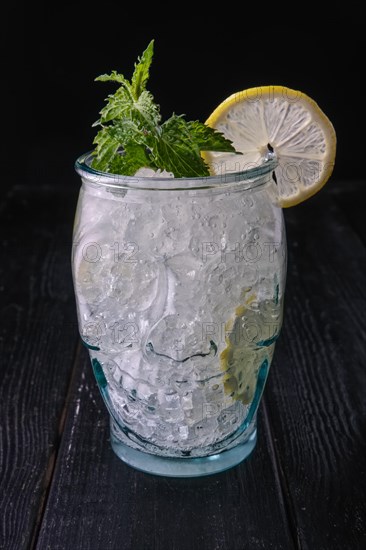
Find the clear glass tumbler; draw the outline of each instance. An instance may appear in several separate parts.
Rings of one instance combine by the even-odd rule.
[[[73,241],[73,275],[81,339],[89,352],[95,376],[110,415],[112,447],[123,461],[140,470],[154,474],[184,477],[212,474],[236,465],[250,454],[256,443],[256,415],[281,326],[286,272],[286,244],[282,210],[274,204],[273,159],[243,172],[203,178],[181,179],[157,177],[128,177],[98,172],[91,168],[91,155],[87,154],[77,159],[76,168],[82,180],[75,221]]]

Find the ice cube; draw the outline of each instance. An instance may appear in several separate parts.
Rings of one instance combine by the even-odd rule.
[[[160,178],[174,178],[174,174],[165,170],[161,171],[160,169],[156,170],[153,169],[148,167],[141,167],[135,174],[135,176],[139,177],[145,177],[149,178],[153,177]]]

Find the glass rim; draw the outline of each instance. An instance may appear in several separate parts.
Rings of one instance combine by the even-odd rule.
[[[99,171],[92,168],[90,164],[93,157],[93,151],[90,151],[78,157],[75,163],[75,169],[78,174],[89,182],[93,184],[120,189],[175,191],[184,190],[225,188],[229,187],[238,186],[245,190],[253,189],[267,183],[266,178],[263,182],[263,176],[266,176],[273,172],[278,165],[276,157],[273,153],[269,153],[260,164],[250,163],[252,167],[235,172],[227,172],[220,174],[211,176],[182,178],[166,177],[128,176]]]

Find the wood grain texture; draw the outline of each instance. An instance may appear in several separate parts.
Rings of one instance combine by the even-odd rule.
[[[351,228],[346,217],[326,194],[286,213],[289,253],[289,262],[284,329],[276,351],[271,376],[266,391],[266,400],[274,433],[276,452],[280,462],[283,482],[288,488],[290,516],[296,529],[299,548],[306,550],[357,550],[366,547],[366,422],[366,337],[366,251],[358,233]]]
[[[290,550],[294,548],[288,526],[276,468],[272,463],[271,446],[262,416],[259,423],[259,441],[256,451],[247,462],[225,473],[205,478],[184,480],[146,475],[127,466],[115,456],[110,446],[108,416],[93,378],[87,354],[83,352],[79,366],[79,373],[75,378],[72,400],[45,515],[36,550],[68,550],[72,548],[86,550],[167,550],[240,550],[244,548],[270,550]]]
[[[58,429],[72,367],[73,357],[77,338],[69,259],[70,255],[72,216],[70,195],[48,189],[17,187],[9,193],[3,204],[0,218],[2,250],[0,298],[1,325],[0,338],[0,548],[7,550],[28,549],[35,531],[58,443]]]

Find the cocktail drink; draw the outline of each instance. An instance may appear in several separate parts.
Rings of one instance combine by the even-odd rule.
[[[308,196],[315,186],[320,186],[319,171],[307,171],[298,182],[290,181],[289,161],[276,154],[274,124],[268,114],[272,108],[267,87],[254,104],[253,94],[239,98],[213,114],[214,123],[233,143],[240,155],[222,141],[216,146],[210,137],[213,152],[205,154],[213,175],[197,175],[195,160],[191,160],[193,175],[181,175],[182,162],[177,169],[179,177],[174,177],[174,151],[165,167],[152,165],[151,156],[162,146],[155,141],[143,144],[145,157],[138,166],[132,156],[133,175],[117,174],[107,170],[112,166],[123,166],[130,171],[129,142],[121,148],[115,147],[115,157],[104,154],[105,132],[97,141],[99,151],[79,157],[76,167],[82,181],[74,228],[73,273],[81,338],[88,349],[95,376],[110,414],[112,446],[119,457],[127,463],[146,472],[175,476],[195,476],[216,473],[239,463],[251,453],[256,443],[256,415],[281,327],[286,273],[286,243],[281,203]],[[245,156],[243,112],[251,113],[262,112],[268,133],[255,151]],[[298,140],[294,150],[298,167],[320,147],[308,139],[306,150],[301,152]],[[329,157],[323,157],[320,173],[323,179],[329,164]],[[124,128],[130,124],[125,112],[118,122]],[[295,104],[287,96],[288,113]],[[292,150],[287,139],[287,158]],[[116,137],[115,129],[107,137]]]
[[[270,202],[267,189],[272,183],[273,161],[250,172],[225,178],[217,177],[176,181],[160,178],[117,178],[112,175],[99,176],[88,167],[88,156],[78,161],[77,168],[83,180],[74,233],[74,275],[79,314],[81,336],[89,351],[94,371],[111,414],[113,447],[120,456],[141,469],[173,475],[196,475],[223,469],[243,459],[254,447],[256,435],[256,413],[281,325],[285,275],[285,238],[282,210]],[[214,457],[216,461],[187,461],[188,457]],[[156,457],[171,457],[179,460],[164,462]]]

